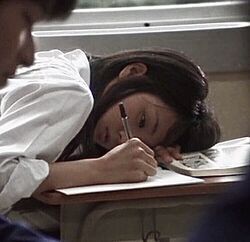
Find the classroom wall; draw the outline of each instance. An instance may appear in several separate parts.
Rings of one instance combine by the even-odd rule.
[[[212,73],[208,74],[210,88],[209,101],[210,104],[213,108],[216,116],[221,126],[222,130],[222,140],[224,140],[246,136],[250,136],[250,107],[249,109],[250,102],[250,72],[234,72],[230,73]]]

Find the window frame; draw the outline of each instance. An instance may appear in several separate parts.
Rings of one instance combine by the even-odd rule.
[[[66,21],[42,22],[34,27],[33,35],[39,41],[38,50],[44,50],[54,48],[58,48],[65,51],[77,48],[81,48],[93,54],[105,54],[123,49],[145,48],[158,46],[176,49],[185,53],[190,56],[204,67],[208,71],[214,72],[233,71],[250,71],[250,53],[248,45],[249,40],[250,20],[249,12],[250,8],[248,1],[229,1],[227,2],[183,4],[143,7],[113,8],[80,9],[74,10],[71,16]]]

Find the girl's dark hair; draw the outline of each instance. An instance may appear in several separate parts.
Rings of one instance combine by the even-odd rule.
[[[130,95],[140,92],[147,92],[158,96],[178,114],[178,120],[175,124],[169,131],[162,145],[166,146],[181,145],[181,152],[188,152],[206,149],[218,142],[220,138],[220,129],[218,124],[214,118],[205,101],[208,94],[208,84],[205,75],[200,68],[185,56],[172,50],[164,49],[153,49],[149,50],[130,50],[107,56],[97,57],[90,58],[91,74],[91,87],[95,102],[94,108],[84,128],[72,142],[71,146],[75,148],[75,144],[81,140],[88,141],[88,148],[93,148],[91,139],[96,124],[101,115],[110,107],[124,98]],[[129,64],[140,62],[145,64],[148,69],[146,74],[142,76],[132,76],[114,84],[103,96],[103,91],[110,81],[118,77],[121,70]],[[94,149],[88,153],[93,155]],[[83,154],[87,151],[84,149]]]
[[[76,4],[77,0],[30,0],[34,2],[35,2],[41,6],[45,13],[46,19],[50,20],[51,19],[55,19],[64,18],[68,17],[71,12],[74,8]]]

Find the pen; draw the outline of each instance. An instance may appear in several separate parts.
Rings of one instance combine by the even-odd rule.
[[[123,102],[120,102],[119,105],[120,113],[122,122],[124,129],[127,139],[131,139],[132,137],[131,129],[130,129],[128,121],[128,116],[127,116]]]

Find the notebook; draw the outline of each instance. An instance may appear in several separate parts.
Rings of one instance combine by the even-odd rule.
[[[181,174],[198,177],[216,176],[233,175],[237,175],[246,173],[248,169],[250,162],[250,137],[243,137],[245,138],[236,139],[224,142],[219,143],[210,149],[200,152],[196,152],[183,154],[183,160],[173,160],[173,162],[167,165],[167,168]]]
[[[126,190],[137,189],[148,188],[168,186],[188,184],[202,183],[204,180],[183,175],[179,174],[175,172],[158,167],[157,169],[157,173],[155,176],[151,177],[148,178],[147,181],[142,182],[130,183],[109,184],[95,185],[91,185],[87,186],[77,187],[62,189],[58,189],[56,190],[66,195],[72,195],[92,193],[103,192],[117,191]]]

